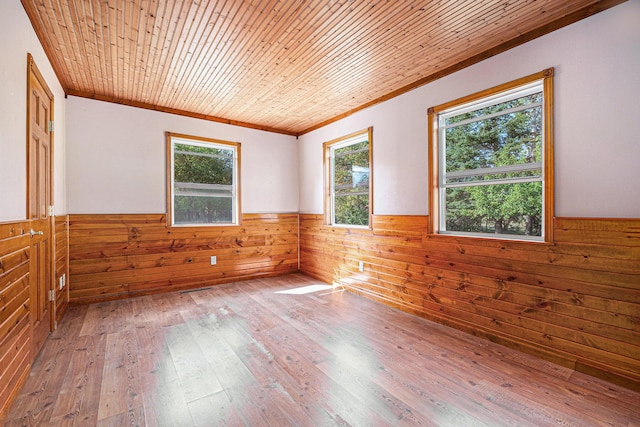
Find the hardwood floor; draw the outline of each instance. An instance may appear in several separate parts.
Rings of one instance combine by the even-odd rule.
[[[279,291],[322,284],[305,276],[297,274],[216,286],[182,293],[161,294],[70,308],[56,331],[49,337],[8,417],[7,425],[168,426],[266,426],[373,426],[396,425],[449,426],[635,426],[640,425],[640,394],[376,303],[347,292],[329,289],[305,294],[286,294]]]

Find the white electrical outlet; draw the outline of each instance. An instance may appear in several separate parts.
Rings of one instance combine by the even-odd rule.
[[[217,257],[215,256],[211,256],[210,259],[210,264],[212,265],[216,265],[217,263]]]
[[[59,290],[61,290],[64,288],[66,281],[66,273],[62,273],[64,274],[60,276],[59,281]]]
[[[359,265],[358,268],[360,272],[364,272],[364,263],[363,261],[359,261]]]

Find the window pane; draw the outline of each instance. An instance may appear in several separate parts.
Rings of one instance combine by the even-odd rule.
[[[239,212],[236,195],[239,190],[237,180],[238,173],[236,169],[241,144],[198,138],[191,139],[187,136],[169,136],[168,146],[170,151],[171,169],[172,173],[168,176],[171,193],[168,200],[172,225],[207,224],[237,224],[239,217]]]
[[[233,178],[233,150],[210,147],[205,147],[182,144],[175,144],[174,149],[174,179],[176,182],[209,184],[222,184],[231,185]]]
[[[367,191],[369,184],[369,145],[367,140],[359,143],[340,148],[334,151],[334,179],[335,191],[345,193]]]
[[[447,188],[445,194],[445,219],[446,231],[498,234],[537,236],[542,236],[542,182],[530,182],[528,183],[504,184],[471,187]]]
[[[233,222],[233,197],[215,197],[187,196],[174,196],[174,224],[195,224],[218,223],[229,223]]]
[[[367,226],[369,222],[369,201],[370,167],[369,163],[370,147],[369,141],[361,139],[361,141],[332,150],[333,183],[331,183],[333,194],[333,223],[340,225],[354,225]]]
[[[342,225],[358,225],[367,226],[369,222],[369,197],[367,193],[366,195],[348,195],[340,196],[336,195],[335,200],[335,224]]]
[[[445,123],[448,126],[462,121],[476,118],[488,115],[518,107],[535,104],[543,102],[543,92],[538,92],[533,94],[506,101],[487,107],[472,111],[462,114],[446,118]]]
[[[446,163],[446,172],[466,170],[480,168],[487,168],[530,163],[542,162],[542,107],[538,106],[528,109],[509,113],[462,124],[458,126],[448,128],[444,131]],[[499,110],[501,105],[480,110],[494,109]],[[476,112],[454,117],[467,116]]]

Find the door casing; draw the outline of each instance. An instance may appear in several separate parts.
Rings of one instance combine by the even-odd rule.
[[[27,80],[27,217],[31,226],[30,308],[32,329],[33,357],[37,355],[49,334],[55,327],[55,289],[54,282],[55,272],[53,222],[53,121],[54,97],[32,58],[28,53]]]

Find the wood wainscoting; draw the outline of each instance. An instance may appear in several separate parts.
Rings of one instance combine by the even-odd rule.
[[[0,424],[9,406],[28,374],[32,361],[32,332],[30,318],[30,245],[29,222],[0,223]]]
[[[403,310],[633,389],[640,390],[640,219],[603,219],[557,218],[554,223],[555,245],[522,242],[426,235],[428,216],[374,216],[372,229],[330,227],[323,225],[323,215],[301,214],[300,219],[300,263],[302,272],[329,283],[336,282],[356,293]],[[359,271],[359,261],[364,262],[364,272]]]
[[[55,271],[56,297],[55,322],[59,323],[67,309],[69,304],[69,287],[68,283],[69,277],[69,250],[68,215],[63,216],[57,216],[55,219],[55,226],[54,230],[55,238]],[[61,278],[64,277],[63,282],[61,288]]]
[[[168,227],[165,214],[69,215],[70,300],[72,304],[92,303],[154,293],[201,287],[253,278],[278,275],[298,271],[298,213],[286,214],[244,214],[240,226],[188,227]],[[217,265],[211,265],[210,256],[217,256]]]

